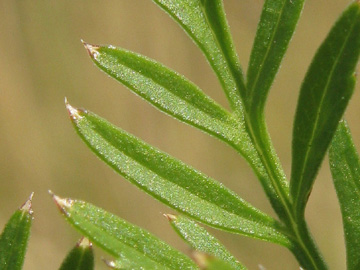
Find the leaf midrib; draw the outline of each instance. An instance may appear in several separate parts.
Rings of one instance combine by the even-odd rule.
[[[337,65],[339,61],[344,49],[347,45],[349,39],[353,31],[353,29],[356,23],[356,19],[352,24],[351,28],[349,31],[345,41],[341,47],[341,49],[337,57],[336,58],[335,62],[331,69],[330,74],[326,83],[325,88],[324,94],[321,97],[320,104],[319,106],[320,110],[318,110],[313,127],[315,127],[312,132],[308,145],[312,146],[315,136],[320,116],[323,107],[322,105],[324,101],[326,95],[329,90],[329,86],[333,78],[332,78]],[[294,197],[294,200],[295,208],[296,210],[299,204],[299,199],[301,191],[300,187],[302,187],[303,186],[304,178],[305,171],[308,158],[312,149],[311,147],[307,147],[307,148],[302,168],[297,186],[297,191]]]

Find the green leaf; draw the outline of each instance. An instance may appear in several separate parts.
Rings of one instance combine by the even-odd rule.
[[[106,73],[128,87],[132,91],[140,96],[160,110],[182,121],[198,128],[234,146],[239,147],[245,144],[246,138],[245,130],[232,115],[206,95],[195,85],[182,76],[162,65],[141,55],[135,53],[111,46],[95,46],[85,43],[84,44],[95,64]]]
[[[335,187],[340,204],[342,215],[345,236],[347,256],[347,270],[356,270],[360,269],[360,258],[359,254],[360,246],[360,164],[359,156],[356,150],[348,127],[345,121],[341,121],[339,125],[332,141],[329,153],[330,165]]]
[[[245,85],[242,72],[232,40],[221,0],[153,0],[158,5],[173,18],[198,46],[202,51],[216,74],[225,92],[233,110],[240,112],[242,105],[241,97],[245,95]]]
[[[68,109],[75,128],[80,136],[94,153],[125,178],[152,196],[170,207],[188,215],[199,221],[214,227],[287,246],[289,245],[289,240],[281,231],[279,223],[270,217],[256,209],[219,183],[188,166],[116,127],[105,120],[90,112],[76,109],[67,104]]]
[[[12,216],[9,220],[0,236],[0,269],[5,270],[21,270],[24,262],[24,260],[27,246],[30,234],[30,230],[32,222],[32,214],[33,212],[31,207],[33,192],[30,197]]]
[[[234,270],[237,268],[234,268],[227,262],[223,260],[201,252],[196,251],[193,253],[193,257],[196,263],[199,265],[200,269],[205,270]]]
[[[247,268],[241,264],[215,237],[210,234],[202,227],[197,224],[192,220],[180,215],[180,216],[169,215],[165,215],[174,229],[192,248],[196,250],[217,258],[228,263],[228,264],[232,266],[232,269],[239,270],[243,270]]]
[[[181,269],[197,269],[195,265],[190,259],[146,231],[134,225],[130,224],[116,216],[88,203],[81,201],[69,199],[64,199],[57,196],[53,195],[54,200],[67,221],[72,225],[92,242],[116,258],[124,262],[127,268],[131,265],[132,269],[172,269],[176,270]]]
[[[296,113],[293,132],[292,155],[292,168],[290,189],[295,208],[295,212],[297,216],[303,216],[306,204],[317,173],[338,124],[353,93],[355,81],[354,74],[360,51],[360,6],[359,2],[355,2],[346,9],[340,18],[336,23],[323,43],[317,52],[305,77],[301,90]]]
[[[72,249],[64,260],[60,268],[60,270],[90,270],[94,269],[94,256],[91,242],[86,238],[82,237],[80,240],[73,249]]]
[[[245,103],[250,114],[256,120],[263,112],[268,92],[280,67],[281,62],[286,51],[290,40],[295,30],[304,2],[304,0],[267,0],[264,5],[261,16],[252,50],[247,73],[247,84],[248,94]]]

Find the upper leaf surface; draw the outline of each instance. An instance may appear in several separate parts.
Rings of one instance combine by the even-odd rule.
[[[261,16],[252,50],[247,73],[247,86],[248,94],[246,100],[246,104],[251,115],[256,117],[263,112],[268,92],[273,82],[287,48],[290,40],[295,30],[305,0],[267,0],[264,4]]]
[[[319,168],[325,154],[338,124],[353,93],[355,81],[354,74],[360,51],[360,10],[359,3],[357,2],[348,7],[334,26],[316,54],[307,73],[301,88],[295,119],[293,132],[292,153],[292,170],[290,188],[297,215],[303,215],[306,203]]]
[[[178,270],[179,269],[197,269],[196,265],[185,255],[174,249],[151,234],[143,229],[131,224],[108,212],[91,204],[81,201],[69,199],[62,199],[54,194],[53,198],[68,222],[94,243],[116,258],[122,261],[126,267],[122,269],[133,269],[135,270],[146,269],[150,270],[155,269],[163,270],[170,269]]]
[[[135,137],[114,126],[105,120],[90,112],[78,110],[68,105],[70,114],[76,129],[80,136],[95,153],[115,170],[131,182],[165,204],[202,222],[218,228],[285,245],[289,244],[288,239],[277,228],[277,222],[250,205],[219,183],[177,160],[147,144]]]
[[[125,85],[134,92],[162,111],[180,120],[196,127],[220,139],[233,144],[237,141],[243,139],[244,128],[239,125],[232,115],[206,95],[195,85],[182,76],[162,65],[141,55],[111,46],[94,46],[84,43],[87,49],[94,62],[98,67],[111,76]]]
[[[7,223],[0,237],[0,269],[5,270],[21,270],[24,262],[24,260],[27,246],[30,234],[30,230],[32,222],[32,210],[31,206],[32,194],[27,202],[25,202],[21,208],[14,213]]]
[[[345,121],[341,121],[339,125],[332,141],[329,153],[330,165],[335,187],[340,204],[342,215],[345,236],[347,256],[347,270],[355,270],[360,269],[360,258],[359,256],[360,244],[360,163],[359,156],[353,143],[350,131]]]
[[[204,228],[200,226],[192,220],[186,217],[179,215],[181,216],[166,215],[175,231],[194,249],[209,255],[213,256],[226,262],[232,266],[232,269],[239,270],[244,270],[247,268],[241,264],[216,238],[207,232]]]
[[[180,25],[203,52],[217,76],[226,94],[232,108],[237,111],[241,111],[241,98],[245,93],[245,86],[243,76],[232,41],[228,25],[226,21],[223,5],[221,0],[154,0],[154,2],[160,6],[166,12]]]

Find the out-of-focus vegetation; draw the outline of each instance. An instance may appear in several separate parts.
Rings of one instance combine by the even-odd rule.
[[[268,212],[272,211],[265,197],[256,192],[260,187],[252,172],[241,158],[223,144],[162,114],[96,69],[87,56],[79,39],[95,44],[99,42],[116,45],[144,54],[161,62],[185,75],[204,89],[206,93],[225,106],[226,101],[215,77],[197,48],[172,20],[150,1],[53,1],[5,0],[0,2],[1,29],[0,46],[1,51],[0,64],[0,156],[0,225],[3,226],[20,201],[34,190],[35,194],[33,205],[35,219],[24,269],[56,269],[69,248],[79,236],[62,221],[46,191],[50,188],[57,193],[89,201],[149,230],[161,238],[187,252],[187,248],[177,237],[161,214],[171,211],[124,181],[109,168],[97,160],[80,141],[71,127],[63,101],[66,95],[73,105],[82,105],[148,142],[218,179],[256,206]],[[290,158],[292,123],[300,85],[314,52],[326,35],[334,21],[349,2],[348,0],[318,1],[308,0],[293,40],[269,98],[268,125],[280,158],[284,164],[286,173],[290,175]],[[312,230],[332,269],[340,269],[345,260],[345,250],[338,250],[343,241],[340,213],[328,168],[323,168],[315,185],[307,213]],[[258,241],[217,233],[216,234],[249,269],[255,269],[259,263],[270,269],[295,269],[297,263],[287,251],[272,244],[264,244]],[[263,1],[244,1],[224,0],[225,6],[241,62],[246,66]],[[355,140],[360,132],[357,118],[360,114],[359,93],[355,92],[346,115]],[[272,260],[274,254],[288,258],[288,265]]]

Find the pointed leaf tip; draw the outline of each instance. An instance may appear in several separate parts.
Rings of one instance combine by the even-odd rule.
[[[92,243],[88,238],[84,237],[83,237],[78,241],[77,246],[85,249],[86,248],[92,248]]]
[[[72,120],[77,120],[82,118],[84,116],[80,115],[83,113],[87,113],[87,111],[83,109],[80,109],[76,108],[69,104],[69,103],[66,97],[65,98],[65,104],[66,108],[68,111],[69,115]]]
[[[32,200],[34,193],[33,191],[29,197],[29,198],[20,208],[20,210],[25,211],[29,213],[31,215],[33,214],[32,205]]]
[[[74,201],[68,198],[61,198],[53,193],[53,192],[49,190],[49,193],[52,197],[54,201],[58,207],[60,211],[66,215],[68,215],[68,211],[67,210],[73,206]]]
[[[169,222],[171,222],[176,221],[177,217],[175,215],[169,214],[163,214],[165,218],[167,218]]]
[[[96,45],[92,45],[88,43],[87,43],[81,39],[81,43],[82,42],[90,57],[96,59],[99,54],[99,52],[97,50],[101,47]]]

